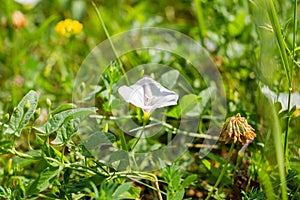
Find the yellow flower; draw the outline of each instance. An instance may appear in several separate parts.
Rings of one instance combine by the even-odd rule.
[[[64,20],[59,22],[55,27],[55,32],[59,34],[60,35],[67,37],[78,34],[82,31],[83,25],[79,22],[76,20],[66,19]]]
[[[254,129],[248,124],[246,119],[243,117],[241,117],[239,113],[236,116],[228,118],[224,124],[222,128],[221,135],[221,139],[226,141],[224,142],[227,143],[233,140],[235,144],[237,140],[243,144],[245,144],[247,140],[253,141],[256,136],[255,132],[254,134]]]

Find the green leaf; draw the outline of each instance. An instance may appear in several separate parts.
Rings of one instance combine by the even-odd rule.
[[[175,190],[179,188],[180,184],[181,174],[179,173],[175,174],[174,174],[171,180],[172,185]]]
[[[179,76],[179,72],[176,70],[171,70],[162,74],[161,78],[161,82],[163,86],[167,87],[168,89],[172,89],[175,85],[177,82]]]
[[[33,159],[23,158],[16,156],[13,158],[13,165],[15,166],[22,167],[22,168],[30,165],[34,163],[39,162],[39,164],[45,160],[41,157],[41,150],[32,150],[27,152],[24,154],[29,155],[33,157]]]
[[[38,96],[36,92],[32,90],[26,94],[15,109],[14,110],[8,124],[8,128],[5,130],[4,134],[14,134],[19,137],[24,127],[29,123],[30,119],[34,113],[38,103]]]
[[[0,141],[0,155],[4,154],[9,153],[9,150],[13,144],[13,141],[7,140],[2,140],[4,141]]]
[[[94,112],[95,112],[95,108],[77,108],[79,109],[74,109],[61,112],[55,115],[42,126],[43,127],[36,128],[36,130],[42,133],[46,134],[53,133],[53,132],[58,130],[64,123],[66,123],[72,119],[77,118],[77,117],[82,119]]]
[[[111,133],[99,132],[95,132],[95,133],[88,135],[90,136],[86,138],[83,143],[84,143],[84,146],[86,146],[88,150],[92,151],[94,149],[98,149],[102,146],[105,145],[109,145],[113,144],[116,140],[116,137]]]
[[[119,186],[113,194],[113,198],[118,198],[119,200],[119,197],[130,189],[131,185],[131,184],[130,182],[126,182]]]
[[[245,12],[241,12],[237,14],[232,22],[228,23],[228,32],[230,36],[235,37],[241,34],[243,31],[245,27],[245,22],[246,16]]]
[[[43,191],[49,187],[59,174],[61,172],[62,168],[63,167],[55,166],[50,166],[45,169],[45,170],[41,172],[40,176],[30,185],[27,191],[27,195],[31,195],[36,194]]]
[[[50,143],[60,145],[65,144],[69,141],[76,132],[78,130],[79,122],[80,124],[80,119],[78,118],[74,119],[72,119],[68,122],[64,124],[63,124],[61,128],[57,130],[57,133],[56,138]]]
[[[181,190],[175,193],[173,197],[173,200],[182,200],[184,196],[185,192],[185,189],[181,189]]]
[[[58,107],[50,113],[52,114],[50,115],[54,115],[58,113],[66,110],[75,109],[76,107],[76,105],[72,103],[67,103],[69,104],[64,104]]]
[[[139,199],[141,190],[140,188],[133,187],[132,186],[129,190],[122,195],[119,196],[123,199]]]
[[[190,116],[194,116],[195,114],[199,115],[200,114],[199,105],[199,97],[193,94],[190,94],[183,96],[180,100],[178,105],[171,109],[167,114],[167,116],[172,117],[179,120],[182,115]]]
[[[114,152],[110,154],[110,157],[109,162],[112,166],[113,167],[117,170],[119,171],[126,170],[126,168],[130,165],[129,160],[128,153],[124,151],[117,151],[119,152]]]
[[[182,185],[183,189],[184,188],[188,186],[192,183],[197,179],[197,175],[195,174],[191,174],[193,175],[190,175],[184,179],[184,180],[181,185]]]

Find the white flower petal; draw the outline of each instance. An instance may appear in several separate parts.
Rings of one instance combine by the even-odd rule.
[[[148,77],[143,77],[142,79],[138,81],[134,84],[128,87],[129,86],[121,86],[118,90],[119,94],[122,96],[125,101],[143,109],[143,110],[147,112],[151,112],[158,108],[160,108],[172,105],[176,105],[178,100],[178,94],[165,88],[159,83]]]
[[[270,98],[270,99],[273,103],[277,102],[277,101],[281,103],[282,108],[281,111],[286,110],[288,107],[288,93],[279,93],[279,95],[276,95],[276,93],[270,90],[268,86],[263,86],[262,88],[262,92],[266,97]],[[296,106],[297,109],[300,109],[300,94],[297,92],[293,92],[291,96],[291,107]]]
[[[41,0],[16,0],[14,1],[23,5],[33,6],[39,2]]]
[[[118,89],[119,94],[120,94],[123,98],[126,102],[131,103],[136,106],[139,107],[143,106],[144,104],[143,94],[143,90],[138,88],[136,89],[131,87],[123,86]],[[134,98],[134,102],[133,100]]]

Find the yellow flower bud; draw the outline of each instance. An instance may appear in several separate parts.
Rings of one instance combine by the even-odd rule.
[[[35,120],[38,119],[39,115],[40,117],[41,109],[39,108],[35,110],[34,114],[34,118]]]
[[[10,117],[9,113],[6,113],[4,116],[3,121],[6,122],[8,121]]]
[[[106,123],[105,126],[104,126],[102,131],[105,133],[109,132],[108,131],[108,123]]]
[[[26,113],[30,108],[30,104],[29,100],[27,100],[25,105],[24,110]]]
[[[48,97],[46,100],[46,104],[48,108],[52,108],[51,107],[52,102],[51,101]]]

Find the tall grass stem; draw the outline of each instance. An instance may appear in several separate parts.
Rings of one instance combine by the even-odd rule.
[[[204,46],[205,29],[205,26],[203,18],[203,11],[202,7],[201,2],[200,0],[194,0],[195,7],[196,11],[196,15],[198,23],[198,27],[200,40],[202,46]]]
[[[115,54],[116,58],[117,61],[122,72],[125,77],[127,84],[129,84],[128,77],[127,79],[126,73],[118,54],[109,34],[106,26],[103,19],[101,14],[95,3],[93,1],[91,2],[93,7],[94,7],[95,11],[103,29],[108,40],[112,49],[114,54]]]

